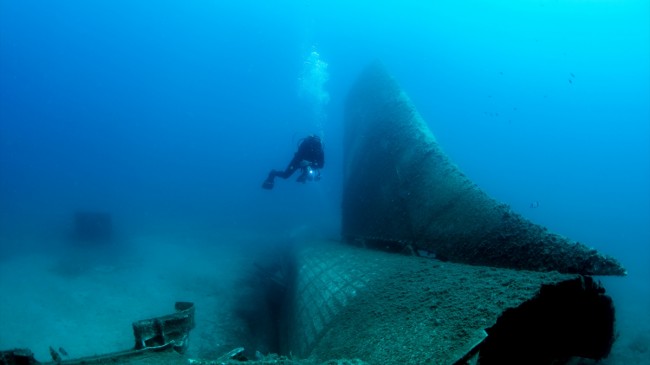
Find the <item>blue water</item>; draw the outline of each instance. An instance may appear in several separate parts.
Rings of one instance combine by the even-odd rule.
[[[650,270],[650,3],[643,0],[615,1],[328,1],[234,1],[109,1],[0,1],[0,238],[6,247],[24,238],[60,234],[76,209],[109,211],[124,234],[152,231],[192,230],[196,232],[224,229],[282,232],[307,225],[335,238],[339,227],[344,99],[352,82],[367,63],[379,58],[402,85],[452,160],[483,189],[533,221],[620,259],[629,270],[629,278],[604,280],[617,303],[633,303],[627,318],[650,312],[648,280]],[[303,185],[281,180],[271,192],[259,188],[270,168],[284,169],[295,150],[298,139],[310,133],[323,135],[327,159],[322,181]],[[650,339],[647,313],[635,328],[620,328]]]

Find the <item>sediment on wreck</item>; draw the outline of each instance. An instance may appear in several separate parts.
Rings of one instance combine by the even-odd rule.
[[[295,260],[296,268],[293,298],[289,303],[288,334],[284,352],[321,361],[336,358],[358,358],[372,364],[460,364],[480,353],[482,364],[528,363],[528,358],[544,353],[537,364],[559,364],[561,360],[573,356],[600,359],[608,354],[613,340],[614,309],[610,299],[601,287],[590,278],[572,274],[526,271],[449,263],[418,257],[394,254],[330,242],[305,242],[296,248]],[[513,359],[526,360],[522,362],[507,362]]]

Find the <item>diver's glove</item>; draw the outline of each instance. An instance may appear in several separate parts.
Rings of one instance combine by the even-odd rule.
[[[273,189],[274,185],[274,181],[269,179],[268,179],[263,182],[262,188],[269,190]]]
[[[267,178],[263,183],[262,188],[265,189],[269,190],[273,189],[274,185],[274,178],[275,170],[272,170],[269,174]]]

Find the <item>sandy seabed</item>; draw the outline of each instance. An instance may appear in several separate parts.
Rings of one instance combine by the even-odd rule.
[[[49,347],[62,348],[73,358],[129,349],[135,345],[131,323],[138,320],[174,313],[175,301],[192,301],[196,307],[196,327],[191,333],[190,354],[213,355],[214,351],[237,347],[236,343],[228,343],[228,332],[233,331],[232,298],[237,291],[238,280],[252,264],[247,253],[250,242],[241,236],[226,235],[202,240],[186,238],[140,237],[117,249],[81,250],[69,250],[23,253],[6,256],[0,261],[0,349],[27,348],[32,350],[39,361],[50,361]]]

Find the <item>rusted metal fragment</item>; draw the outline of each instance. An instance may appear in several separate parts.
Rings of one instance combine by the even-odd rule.
[[[176,312],[172,314],[160,317],[138,321],[133,323],[133,327],[135,340],[135,349],[138,350],[149,348],[156,348],[171,345],[173,349],[180,353],[184,353],[187,348],[188,344],[190,330],[194,328],[195,324],[194,318],[195,314],[194,304],[190,302],[176,302],[175,307]]]
[[[190,332],[194,327],[195,308],[192,302],[175,302],[175,313],[167,315],[139,321],[132,323],[136,342],[135,349],[73,359],[63,359],[59,356],[52,355],[53,361],[46,363],[36,361],[31,351],[27,349],[19,349],[4,351],[0,351],[0,365],[22,365],[27,364],[31,365],[46,364],[69,365],[100,365],[104,364],[143,365],[153,364],[160,365],[176,365],[187,364],[187,359],[181,355],[186,350]],[[55,351],[51,348],[51,353]]]

